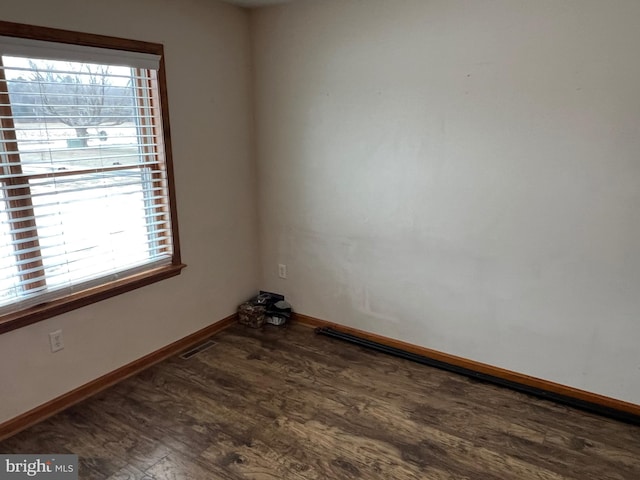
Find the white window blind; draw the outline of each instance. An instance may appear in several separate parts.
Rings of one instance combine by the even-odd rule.
[[[125,66],[135,68],[158,70],[161,56],[149,53],[134,52],[108,48],[93,47],[64,43],[51,42],[47,41],[4,36],[0,36],[0,51],[5,55],[52,60],[58,60],[93,63],[116,66]]]
[[[173,251],[172,235],[161,117],[156,78],[157,56],[70,45],[0,37],[0,313],[41,303],[157,266],[171,264]]]

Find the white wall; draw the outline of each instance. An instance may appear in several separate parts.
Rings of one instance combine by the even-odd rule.
[[[182,275],[31,326],[0,335],[0,422],[13,417],[233,313],[237,304],[256,291],[257,277],[256,213],[254,192],[255,177],[252,147],[251,91],[248,19],[245,11],[210,0],[112,0],[105,2],[70,0],[3,0],[0,19],[163,43],[165,47],[172,138],[178,201],[178,213],[183,261],[189,265]],[[63,328],[66,347],[62,352],[49,354],[48,332]]]
[[[635,403],[640,403],[640,57],[640,3],[636,0],[484,0],[328,0],[297,3],[251,12],[256,63],[257,145],[260,184],[259,207],[263,288],[284,292],[299,312]],[[288,264],[288,280],[277,278],[277,263]]]

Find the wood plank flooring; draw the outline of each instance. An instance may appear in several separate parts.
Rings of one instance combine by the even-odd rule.
[[[311,329],[297,325],[254,330],[237,325],[215,336],[216,346],[187,360],[172,358],[1,443],[1,453],[74,453],[80,455],[80,478],[118,480],[185,479],[202,480],[271,479],[464,480],[563,480],[640,480],[640,427],[621,423],[351,345],[314,334]]]

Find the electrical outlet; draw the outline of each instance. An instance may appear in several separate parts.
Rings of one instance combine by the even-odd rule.
[[[280,278],[285,279],[287,278],[287,266],[284,264],[279,264],[278,267],[278,274]]]
[[[64,348],[63,335],[62,330],[59,330],[49,333],[50,341],[51,353],[56,352]]]

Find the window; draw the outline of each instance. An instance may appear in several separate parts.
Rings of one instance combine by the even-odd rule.
[[[0,22],[0,333],[178,274],[183,266],[179,254],[161,45]]]

